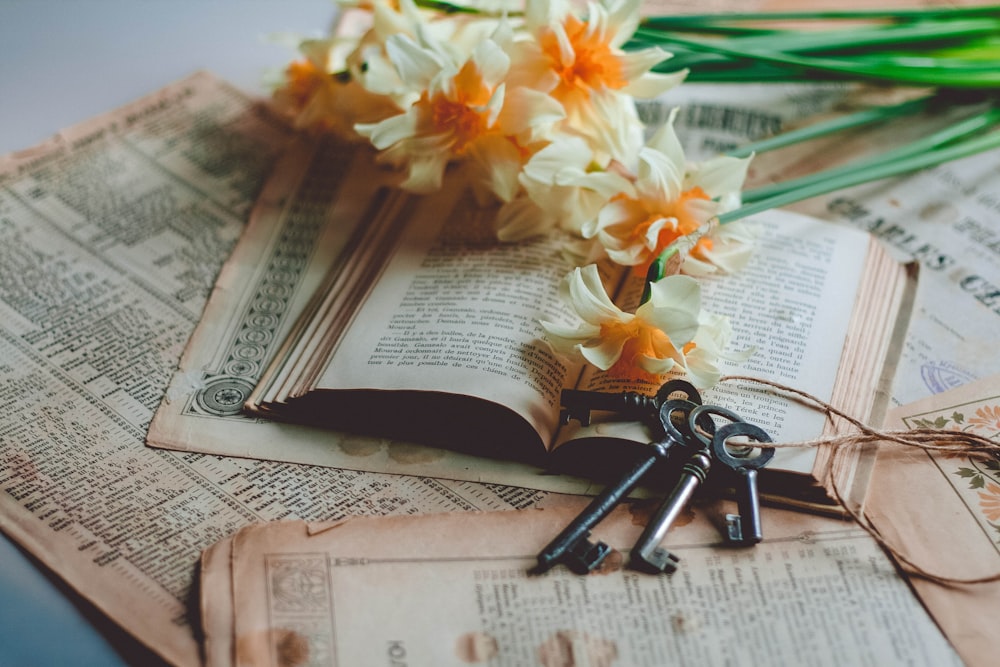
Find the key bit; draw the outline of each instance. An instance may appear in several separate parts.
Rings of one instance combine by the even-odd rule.
[[[690,501],[696,490],[707,476],[711,465],[711,459],[706,450],[702,449],[693,453],[682,469],[680,478],[671,493],[658,508],[631,551],[631,563],[633,567],[647,572],[671,574],[675,571],[680,559],[661,544],[667,532]]]
[[[561,561],[574,573],[585,574],[595,570],[610,552],[610,547],[602,542],[593,543],[589,540],[590,532],[639,482],[654,465],[666,458],[668,447],[660,443],[653,443],[645,454],[614,484],[608,486],[590,502],[582,512],[538,554],[536,566],[531,570],[531,574],[542,574]]]
[[[734,472],[735,478],[734,482],[739,514],[726,514],[727,536],[731,545],[748,546],[758,543],[763,539],[757,480],[758,470],[766,465],[775,455],[775,447],[741,445],[734,447],[727,442],[730,438],[743,436],[759,443],[770,443],[771,439],[765,431],[756,425],[744,422],[735,422],[719,428],[712,440],[712,452],[716,460]]]

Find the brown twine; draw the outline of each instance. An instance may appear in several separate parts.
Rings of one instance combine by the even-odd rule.
[[[859,432],[792,443],[774,443],[774,447],[807,447],[828,446],[833,448],[830,462],[824,479],[818,480],[829,490],[848,516],[870,535],[879,545],[893,556],[907,574],[945,585],[967,585],[1000,581],[1000,572],[977,578],[957,578],[934,573],[915,562],[899,547],[886,538],[864,513],[856,510],[845,501],[836,481],[839,474],[849,465],[844,453],[855,447],[873,443],[892,443],[929,452],[964,453],[973,456],[992,457],[1000,454],[1000,442],[975,434],[942,429],[924,428],[909,430],[879,430],[871,427],[809,393],[777,382],[751,376],[729,375],[721,377],[720,382],[742,381],[760,384],[795,396],[803,403],[844,420],[856,428]]]

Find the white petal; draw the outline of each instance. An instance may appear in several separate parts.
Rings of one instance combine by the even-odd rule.
[[[502,81],[510,66],[510,58],[493,40],[484,40],[478,44],[473,54],[472,59],[480,70],[484,83],[491,88],[495,87]]]
[[[496,231],[498,239],[505,242],[520,240],[547,233],[555,226],[555,219],[540,209],[536,203],[527,197],[523,196],[516,198],[502,206],[498,212],[496,220]]]
[[[448,153],[440,153],[428,159],[416,160],[411,161],[408,178],[399,186],[408,191],[421,194],[433,192],[439,189],[441,185],[445,168],[448,162]]]
[[[620,358],[625,342],[625,338],[600,338],[596,344],[590,346],[584,345],[578,346],[578,350],[587,361],[602,370],[608,370]]]
[[[638,99],[654,99],[681,84],[689,73],[686,68],[675,72],[663,73],[649,72],[633,80],[621,90],[624,93]]]
[[[633,316],[622,312],[608,297],[596,265],[590,264],[585,267],[574,269],[567,278],[566,285],[569,292],[570,302],[577,313],[583,320],[593,324],[600,324],[607,321],[624,321],[632,318]]]
[[[360,134],[369,138],[374,146],[380,150],[384,149],[407,137],[412,137],[416,130],[416,112],[409,112],[388,118],[378,123],[372,124],[355,124],[355,130]]]
[[[439,57],[428,50],[419,46],[408,36],[401,34],[390,36],[386,44],[386,50],[400,77],[404,82],[422,89],[428,88],[436,75],[442,71],[444,64]]]
[[[661,205],[678,201],[683,189],[684,164],[674,162],[670,157],[659,151],[645,146],[639,152],[639,172],[636,186],[640,194],[644,198]]]
[[[671,54],[657,47],[622,54],[619,58],[622,64],[623,72],[624,77],[630,82],[635,80],[646,73],[654,66],[670,58]]]
[[[699,166],[692,179],[693,183],[703,188],[708,195],[713,198],[742,189],[751,158],[737,158],[725,156],[721,156],[707,161]]]
[[[565,111],[560,103],[546,94],[523,87],[519,87],[511,90],[507,93],[504,105],[497,120],[506,133],[514,135],[519,135],[529,130],[536,129],[541,130],[565,118]]]

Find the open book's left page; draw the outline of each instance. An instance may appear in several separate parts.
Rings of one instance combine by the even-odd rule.
[[[380,199],[378,179],[392,177],[372,170],[359,149],[331,141],[310,146],[298,145],[285,154],[256,205],[248,229],[223,270],[203,318],[192,337],[165,401],[154,419],[147,440],[151,446],[228,455],[326,465],[334,467],[487,482],[580,494],[590,488],[591,482],[547,474],[542,467],[479,457],[405,441],[247,417],[241,410],[272,358],[309,363],[331,341],[304,342],[313,332],[296,330],[296,322],[303,310],[326,307],[335,317],[343,312],[336,305],[311,302],[339,260],[352,255],[357,237],[370,224],[377,224],[379,204],[391,205],[391,196]],[[435,230],[403,226],[382,236],[396,240],[399,246],[427,252]],[[369,377],[386,387],[398,373],[395,365],[380,369],[367,364],[370,354],[361,361]],[[442,204],[438,199],[414,200],[403,204],[400,221]],[[373,284],[377,275],[356,275],[344,298],[353,299]],[[398,406],[386,401],[384,413],[362,415],[376,423],[397,418]],[[474,390],[475,379],[464,378],[464,386],[443,378],[437,389]],[[394,331],[387,324],[381,329],[360,332],[375,343]],[[562,377],[547,388],[550,403],[558,399]],[[538,398],[539,389],[513,380],[529,397]],[[402,299],[407,295],[389,282],[385,288],[391,297]],[[382,309],[391,310],[398,304],[390,298]],[[379,302],[371,296],[361,295],[368,305]],[[554,427],[557,404],[548,416]],[[371,268],[362,260],[356,270]],[[284,378],[267,376],[278,385]],[[531,402],[522,395],[522,406]],[[521,342],[535,337],[521,335]]]

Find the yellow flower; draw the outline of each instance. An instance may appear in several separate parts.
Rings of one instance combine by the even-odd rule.
[[[337,45],[335,40],[306,40],[299,44],[304,57],[290,63],[285,72],[284,83],[274,90],[273,97],[276,108],[290,116],[294,127],[300,129],[337,133],[347,137],[355,136],[354,125],[360,122],[377,122],[399,112],[399,108],[389,99],[366,90],[353,78],[330,73],[332,54]]]
[[[980,500],[980,506],[987,519],[992,522],[996,522],[1000,521],[1000,486],[994,483],[990,482],[986,484],[985,490],[978,493]]]
[[[639,307],[634,314],[624,312],[611,301],[604,288],[596,265],[591,264],[583,268],[576,268],[567,276],[563,284],[564,298],[578,320],[574,325],[564,325],[545,321],[541,323],[551,345],[559,352],[579,355],[596,367],[619,376],[634,377],[662,376],[676,367],[687,368],[685,354],[699,348],[695,338],[699,332],[700,286],[692,277],[674,275],[652,284],[651,298]],[[710,372],[692,375],[692,381],[700,383],[711,376]],[[697,370],[703,370],[705,359],[698,361]],[[712,353],[709,347],[704,355]],[[711,335],[704,340],[711,342]]]
[[[691,234],[708,223],[715,216],[738,205],[739,195],[750,158],[740,159],[722,156],[698,165],[689,165],[673,128],[676,109],[661,129],[639,153],[639,170],[634,187],[615,198],[604,207],[595,221],[583,228],[584,236],[598,240],[613,261],[623,265],[645,266],[677,239]],[[709,249],[703,246],[700,252],[704,253]]]
[[[526,5],[524,30],[534,38],[517,40],[509,47],[513,62],[510,81],[548,93],[562,104],[567,114],[566,124],[587,138],[594,147],[619,160],[626,160],[637,143],[641,142],[641,124],[635,111],[633,98],[653,98],[665,92],[682,81],[687,72],[664,75],[650,72],[652,67],[671,56],[657,47],[629,52],[620,48],[633,34],[639,22],[640,0],[617,0],[589,3],[587,20],[582,20],[573,14],[571,4],[563,0],[529,0]]]
[[[560,137],[532,155],[525,164],[518,178],[525,194],[502,207],[498,215],[498,237],[502,240],[515,240],[542,233],[556,227],[579,234],[585,222],[594,218],[611,197],[630,185],[628,180],[621,175],[597,165],[593,151],[580,137]]]
[[[478,45],[469,59],[462,63],[454,63],[432,44],[421,45],[404,35],[393,35],[386,43],[387,52],[402,80],[411,82],[422,89],[419,99],[405,112],[375,124],[359,124],[355,130],[370,139],[375,147],[384,151],[384,159],[408,168],[408,178],[401,186],[415,192],[428,192],[439,188],[445,167],[453,159],[469,159],[478,170],[477,179],[504,202],[513,199],[518,187],[517,177],[524,160],[524,147],[544,134],[546,128],[563,116],[562,109],[554,100],[536,91],[517,88],[508,91],[503,79],[508,70],[509,58],[494,41],[487,39]]]

